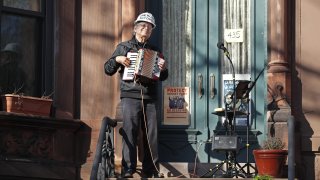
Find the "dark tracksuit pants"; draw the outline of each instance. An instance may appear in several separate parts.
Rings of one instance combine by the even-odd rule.
[[[156,108],[154,100],[143,100],[144,106],[144,112],[146,117],[146,121],[149,141],[153,159],[153,163],[151,157],[148,143],[147,138],[145,134],[146,133],[144,117],[143,111],[142,100],[140,99],[126,98],[122,98],[121,101],[122,106],[123,122],[123,127],[124,133],[123,133],[122,166],[124,171],[131,170],[135,171],[137,163],[137,139],[140,127],[142,127],[143,137],[143,146],[144,148],[140,150],[143,151],[142,166],[142,170],[148,173],[155,172],[154,162],[158,167],[158,132],[157,125]]]

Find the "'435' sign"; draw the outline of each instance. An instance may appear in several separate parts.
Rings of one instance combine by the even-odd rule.
[[[224,37],[225,41],[229,43],[234,42],[243,42],[243,29],[225,29],[224,32]]]

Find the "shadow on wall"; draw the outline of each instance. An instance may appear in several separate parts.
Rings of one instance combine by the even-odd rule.
[[[298,75],[300,74],[295,69],[292,73],[292,93],[295,97],[292,98],[292,113],[295,118],[295,145],[296,151],[295,149],[296,154],[295,154],[297,174],[296,177],[300,177],[302,179],[315,179],[315,154],[311,153],[312,149],[312,145],[311,138],[313,136],[314,132],[307,119],[305,116],[306,112],[305,113],[302,104],[302,84],[301,80]],[[301,154],[306,154],[306,156],[304,155]]]

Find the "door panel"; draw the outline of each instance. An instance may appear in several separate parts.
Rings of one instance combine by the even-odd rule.
[[[155,34],[161,34],[154,37],[155,42],[162,42],[162,47],[164,55],[168,61],[169,77],[167,81],[163,82],[162,88],[169,87],[190,87],[189,116],[188,124],[182,124],[170,125],[163,123],[163,113],[158,117],[161,119],[159,127],[160,160],[166,162],[194,162],[196,156],[200,162],[215,162],[223,160],[224,154],[213,152],[211,149],[212,145],[210,141],[214,131],[219,130],[223,132],[225,128],[222,125],[221,117],[213,114],[214,109],[223,106],[224,98],[222,82],[223,74],[230,74],[230,67],[227,60],[224,55],[217,47],[217,42],[221,41],[224,42],[223,34],[223,30],[227,28],[225,24],[231,24],[224,14],[232,9],[230,5],[234,5],[250,14],[256,13],[256,10],[260,12],[254,19],[246,20],[250,27],[243,27],[246,31],[246,36],[251,36],[247,40],[244,46],[235,43],[225,44],[236,61],[236,74],[245,74],[254,80],[258,72],[263,68],[266,49],[265,38],[263,34],[267,30],[264,26],[265,19],[263,19],[266,5],[260,2],[249,6],[249,0],[240,5],[233,1],[229,0],[224,1],[214,0],[178,0],[176,1],[165,0],[147,5],[159,20]],[[265,95],[264,84],[264,74],[261,79],[257,84],[259,88],[259,93],[255,88],[251,95],[255,100],[258,94],[261,104],[251,103],[251,107],[255,110],[251,114],[250,128],[255,136],[257,131],[264,132],[264,115],[265,113],[263,99]],[[238,132],[240,136],[244,136],[246,128],[239,128]],[[251,9],[255,4],[261,4],[261,9]],[[163,112],[163,104],[160,104],[160,112]],[[259,117],[259,124],[257,127],[256,118]],[[256,59],[263,59],[263,61],[256,61]],[[244,6],[249,9],[243,10]],[[160,11],[158,7],[163,7]],[[255,31],[260,31],[258,35]],[[260,46],[255,46],[258,42]],[[242,15],[238,14],[238,18]],[[259,20],[259,24],[255,22]],[[242,67],[245,63],[246,67]],[[163,99],[162,103],[167,99]],[[245,157],[242,152],[242,157]]]

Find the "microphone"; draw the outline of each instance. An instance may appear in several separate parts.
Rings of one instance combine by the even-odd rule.
[[[224,53],[228,53],[229,54],[227,49],[222,42],[218,42],[217,45],[218,48],[224,51]]]

